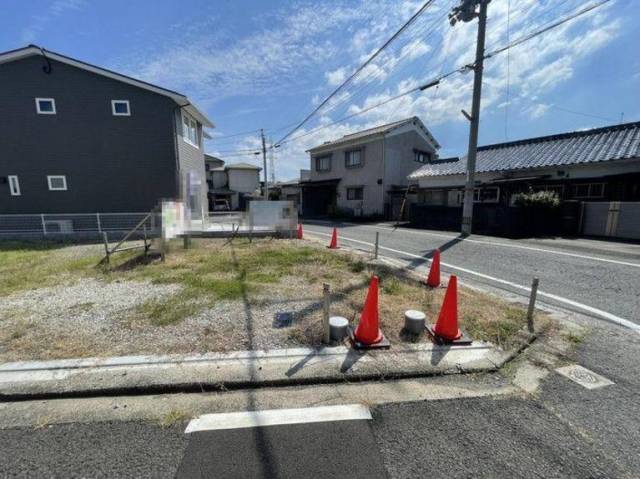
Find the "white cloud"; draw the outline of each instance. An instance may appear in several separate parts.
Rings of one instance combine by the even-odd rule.
[[[332,86],[336,86],[340,84],[347,78],[347,74],[348,70],[346,67],[341,67],[333,71],[325,73],[325,76],[329,85]]]
[[[36,42],[40,34],[47,24],[64,15],[70,12],[80,10],[85,4],[85,0],[55,0],[49,4],[49,6],[43,9],[43,13],[34,16],[31,21],[21,32],[21,41],[26,44]]]

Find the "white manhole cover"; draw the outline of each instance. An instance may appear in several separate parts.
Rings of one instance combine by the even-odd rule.
[[[555,371],[573,381],[588,389],[594,389],[615,384],[606,378],[591,371],[579,365],[575,364],[555,369]]]

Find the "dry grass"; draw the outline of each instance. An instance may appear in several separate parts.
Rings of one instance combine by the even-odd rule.
[[[435,322],[445,292],[444,288],[429,289],[406,274],[388,266],[370,263],[361,255],[344,251],[331,251],[313,242],[286,240],[237,240],[230,244],[223,240],[194,240],[191,250],[174,245],[165,262],[141,261],[137,253],[124,253],[115,257],[110,267],[95,267],[100,257],[86,252],[82,257],[71,254],[64,247],[29,250],[21,246],[14,251],[5,247],[0,251],[0,295],[57,283],[91,277],[107,282],[144,281],[160,285],[175,284],[181,286],[177,293],[148,300],[130,309],[113,324],[104,326],[118,329],[111,336],[125,339],[107,341],[102,336],[82,331],[60,333],[38,328],[30,317],[21,317],[19,311],[7,321],[1,315],[0,347],[21,358],[55,358],[128,354],[181,353],[317,345],[322,339],[322,283],[330,283],[332,295],[331,314],[344,316],[353,323],[358,321],[371,276],[375,274],[380,278],[379,310],[382,330],[392,343],[426,341],[425,337],[413,337],[403,332],[404,312],[409,309],[425,311],[429,323]],[[461,287],[459,291],[459,324],[474,338],[507,347],[515,332],[525,325],[525,310],[494,297]],[[275,311],[292,311],[295,319],[292,326],[279,329],[272,326]],[[83,302],[67,309],[70,315],[90,315],[95,308],[92,302]],[[19,275],[19,280],[6,279],[12,272]],[[9,265],[1,263],[1,258],[8,259]],[[230,314],[233,320],[220,320]]]

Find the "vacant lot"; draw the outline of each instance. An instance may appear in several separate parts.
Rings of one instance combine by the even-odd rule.
[[[403,312],[409,308],[425,311],[430,322],[436,318],[444,293],[444,288],[432,290],[386,266],[370,264],[365,256],[330,250],[313,242],[289,240],[235,240],[231,243],[224,240],[196,240],[188,251],[174,244],[164,263],[129,252],[115,256],[110,267],[98,266],[101,255],[101,245],[36,247],[32,245],[4,243],[0,247],[0,360],[60,358],[136,354],[186,353],[319,345],[322,335],[322,282],[330,283],[332,292],[332,313],[357,322],[371,276],[376,273],[381,279],[380,304],[381,327],[392,343],[429,340],[424,337],[406,337],[402,332]],[[476,339],[485,339],[503,346],[524,323],[524,311],[490,296],[462,288],[459,292],[459,310],[461,325]],[[276,313],[291,312],[294,319],[292,325],[283,327],[275,322]]]

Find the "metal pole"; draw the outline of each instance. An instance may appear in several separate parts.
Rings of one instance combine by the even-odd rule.
[[[326,283],[323,283],[323,341],[326,345],[330,343],[330,326],[329,322],[330,308],[330,285]]]
[[[534,321],[533,323],[534,315],[535,305],[537,294],[538,287],[539,283],[539,279],[534,276],[532,283],[530,296],[527,315],[527,326],[530,333],[534,333]]]
[[[266,147],[264,134],[263,129],[261,129],[262,151],[263,158],[264,176],[264,198],[266,202],[269,198],[269,194],[268,181],[267,170]]]
[[[102,232],[101,225],[100,217],[99,213],[96,213],[96,219],[98,228],[98,232],[100,233]]]
[[[46,225],[44,217],[44,214],[41,214],[41,222],[43,231],[43,235],[46,236],[47,234]]]
[[[147,256],[149,247],[148,248],[147,239],[147,232],[146,225],[143,225],[144,251],[145,256]]]
[[[488,0],[479,0],[480,6],[478,17],[479,21],[478,27],[475,62],[473,67],[474,71],[474,83],[473,88],[472,111],[470,121],[470,130],[468,146],[467,163],[467,174],[462,219],[462,225],[461,232],[466,235],[471,234],[472,230],[473,207],[478,136],[480,115],[480,110],[485,40],[487,13]]]
[[[379,241],[379,232],[376,232],[375,241],[374,255],[374,259],[378,259]]]

